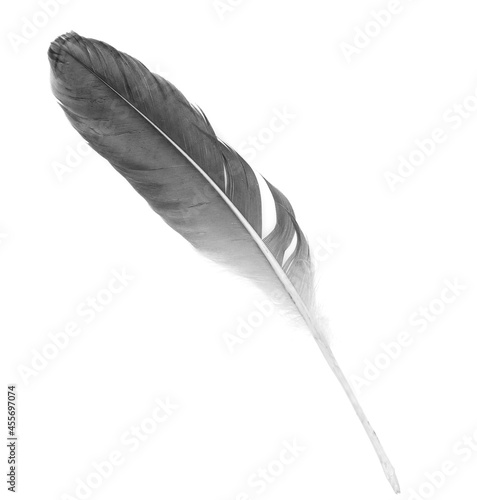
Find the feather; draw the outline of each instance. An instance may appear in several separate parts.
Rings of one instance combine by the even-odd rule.
[[[338,364],[320,327],[315,308],[313,267],[308,243],[296,220],[292,205],[281,192],[259,175],[232,149],[219,139],[202,111],[188,102],[184,95],[165,79],[149,71],[142,63],[102,42],[70,33],[58,38],[51,44],[48,54],[50,60],[52,89],[72,125],[97,152],[109,161],[112,165],[168,224],[206,257],[251,280],[266,292],[282,290],[292,308],[302,317],[351,402],[373,445],[388,479],[396,492],[400,490],[395,472]]]

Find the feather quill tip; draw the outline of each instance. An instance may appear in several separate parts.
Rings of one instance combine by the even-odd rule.
[[[398,479],[394,469],[389,462],[385,465],[383,463],[383,468],[386,476],[395,493],[396,494],[400,494],[401,491]]]

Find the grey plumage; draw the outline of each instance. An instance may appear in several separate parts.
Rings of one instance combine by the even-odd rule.
[[[238,154],[219,139],[202,111],[191,104],[171,83],[149,71],[142,63],[104,43],[70,33],[60,37],[51,44],[48,54],[51,66],[53,91],[72,125],[100,155],[106,158],[163,219],[205,256],[250,279],[267,292],[280,289],[288,299],[288,307],[296,310],[308,326],[328,362],[350,399],[373,444],[388,478],[397,493],[399,488],[393,469],[337,363],[320,328],[315,310],[313,266],[308,243],[295,218],[292,206],[281,192],[256,174]],[[265,227],[263,213],[272,210],[274,225]]]

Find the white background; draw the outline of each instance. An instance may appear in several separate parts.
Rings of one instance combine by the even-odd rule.
[[[474,432],[477,428],[476,379],[476,208],[477,120],[471,111],[462,123],[449,120],[454,105],[464,102],[475,110],[477,79],[476,11],[470,1],[402,0],[400,11],[347,61],[342,49],[387,3],[374,0],[222,2],[229,9],[220,14],[212,0],[112,1],[70,0],[46,18],[36,0],[6,3],[1,27],[3,147],[0,186],[0,255],[3,423],[6,435],[6,384],[17,383],[19,440],[18,499],[76,499],[75,488],[94,471],[92,465],[118,449],[125,459],[87,498],[110,499],[202,499],[212,500],[348,498],[394,499],[361,425],[310,336],[278,314],[273,314],[230,354],[223,333],[235,334],[241,319],[246,321],[265,297],[252,287],[205,261],[163,223],[106,161],[93,152],[79,157],[72,171],[58,177],[54,165],[68,165],[68,152],[82,143],[50,93],[47,49],[51,40],[69,30],[104,41],[134,56],[172,82],[204,110],[220,136],[238,150],[250,136],[271,137],[265,131],[276,110],[286,109],[295,116],[250,162],[287,195],[321,259],[318,275],[318,298],[337,357],[349,378],[364,376],[364,370],[403,330],[412,340],[358,395],[400,478],[404,499],[421,490],[419,498],[470,499],[477,496]],[[383,174],[397,171],[400,155],[407,156],[438,127],[444,130],[447,140],[392,192]],[[77,307],[109,284],[112,270],[126,269],[134,278],[89,325],[77,314]],[[22,377],[19,370],[50,342],[48,333],[59,333],[73,320],[82,331],[35,376]],[[134,452],[120,442],[122,434],[151,416],[157,396],[179,406]],[[261,493],[247,482],[252,475],[279,457],[285,439],[306,449]],[[467,288],[420,332],[409,318],[442,294],[446,280],[456,280]],[[440,487],[423,484],[447,460],[454,464],[452,476],[440,478]],[[6,490],[6,448],[2,445],[2,493]],[[340,248],[326,254],[319,243],[329,238]],[[33,20],[44,25],[35,32],[24,27]]]

